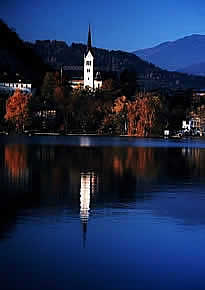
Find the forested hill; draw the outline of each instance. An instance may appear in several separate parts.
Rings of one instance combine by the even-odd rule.
[[[95,67],[100,71],[111,71],[119,74],[126,69],[137,72],[137,78],[141,78],[152,82],[154,87],[158,88],[162,86],[172,88],[205,88],[205,78],[196,76],[192,76],[177,72],[171,72],[161,69],[153,64],[143,60],[137,56],[131,53],[120,51],[111,51],[104,49],[94,47],[93,50],[95,58]],[[49,64],[54,68],[58,69],[62,66],[79,66],[83,67],[84,54],[86,51],[86,45],[79,43],[74,43],[69,46],[63,41],[38,40],[34,43],[27,44],[34,49],[38,55],[40,55],[45,62]]]
[[[80,43],[73,43],[69,46],[63,41],[53,41],[45,40],[43,41],[36,41],[35,44],[29,44],[44,60],[46,62],[54,66],[59,67],[62,65],[73,66],[83,66],[84,55],[88,46]],[[125,68],[129,68],[130,70],[134,70],[138,72],[145,72],[154,70],[158,71],[161,70],[154,65],[150,63],[144,61],[138,57],[131,53],[120,51],[111,51],[104,49],[93,47],[93,51],[95,59],[95,65],[102,70],[108,71],[110,70],[115,71],[122,70]]]
[[[27,46],[25,42],[21,40],[17,33],[12,29],[8,27],[8,26],[4,21],[0,19],[0,40],[1,38],[0,45],[0,72],[7,72],[12,75],[17,72],[29,79],[34,80],[38,79],[42,72],[42,74],[48,69],[48,65],[45,64],[41,57],[34,52],[33,49]]]
[[[63,41],[49,41],[51,40],[37,41],[34,43],[25,42],[21,40],[17,33],[1,20],[0,21],[0,72],[19,73],[32,81],[42,79],[44,72],[52,69],[58,69],[62,66],[81,66],[82,70],[83,62],[83,57],[86,50],[86,45],[75,43],[69,46]],[[176,72],[169,72],[141,59],[137,56],[131,53],[120,51],[110,51],[105,49],[93,48],[95,59],[95,65],[100,71],[115,72],[119,74],[126,69],[137,72],[137,78],[140,78],[155,82],[158,87],[162,85],[172,87],[176,87],[176,84],[180,84],[181,88],[185,87],[198,88],[205,88],[205,78],[196,76],[191,76]]]

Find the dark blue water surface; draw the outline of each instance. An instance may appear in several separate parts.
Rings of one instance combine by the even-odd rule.
[[[149,139],[75,136],[47,137],[0,137],[0,265],[0,286],[1,290],[14,289],[24,290],[105,289],[154,289],[158,290],[181,289],[205,289],[205,141],[201,139],[196,140],[171,140]]]

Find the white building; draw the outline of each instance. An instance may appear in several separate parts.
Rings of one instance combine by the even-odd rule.
[[[87,88],[93,91],[102,87],[102,80],[100,72],[95,73],[94,58],[94,53],[92,47],[90,25],[89,27],[88,36],[87,49],[86,53],[84,55],[84,64],[83,68],[82,68],[84,72],[82,80],[80,77],[76,78],[72,78],[71,85],[72,88]],[[77,70],[75,69],[81,70],[81,66],[77,66],[72,68],[74,69],[72,70]]]
[[[102,86],[102,82],[100,73],[98,71],[94,79],[94,54],[92,48],[91,37],[91,33],[90,26],[89,24],[88,38],[87,47],[87,51],[85,55],[84,56],[84,88],[91,88],[89,89],[94,90],[98,89]]]
[[[5,91],[11,92],[16,90],[17,89],[21,90],[23,92],[27,93],[31,93],[32,91],[32,84],[30,82],[26,82],[19,80],[17,81],[0,81],[0,90]]]
[[[194,118],[196,119],[191,119],[187,121],[185,120],[182,121],[182,128],[184,131],[189,132],[190,130],[199,129],[200,129],[200,119],[198,118]]]
[[[88,36],[87,51],[85,55],[84,56],[84,88],[88,87],[89,88],[94,89],[94,55],[92,50],[91,41],[91,36],[90,25],[89,27]]]

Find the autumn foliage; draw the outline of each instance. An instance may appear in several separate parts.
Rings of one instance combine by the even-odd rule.
[[[121,88],[115,89],[115,82],[111,79],[104,81],[103,89],[96,92],[84,89],[72,89],[69,83],[66,79],[62,79],[59,74],[52,72],[48,72],[45,76],[41,89],[40,96],[33,96],[23,93],[17,89],[7,102],[5,119],[13,124],[17,131],[22,131],[27,123],[28,119],[32,121],[34,126],[50,130],[58,130],[64,133],[91,133],[115,135],[141,136],[143,137],[156,135],[160,135],[163,130],[163,112],[166,106],[164,104],[161,97],[156,93],[147,93],[137,92],[133,95],[129,94],[122,95],[123,91]],[[130,85],[129,78],[132,80],[129,75],[124,74],[121,79],[121,85],[126,84],[126,90],[128,93]],[[51,118],[48,112],[55,112],[55,116]],[[133,77],[133,88],[135,79]]]
[[[21,90],[16,90],[12,96],[7,100],[6,107],[6,112],[5,119],[10,122],[15,126],[17,130],[22,130],[24,127],[29,117],[29,109],[28,107],[31,96],[30,94],[25,94],[20,91]]]
[[[128,121],[129,119],[128,135],[147,136],[149,136],[155,133],[156,133],[156,131],[161,129],[160,123],[161,125],[162,108],[162,104],[159,97],[148,93],[147,94],[139,95],[136,97],[135,101],[131,102],[128,103]]]
[[[162,110],[162,103],[159,97],[151,94],[150,92],[146,94],[139,94],[132,100],[131,100],[124,96],[118,98],[114,100],[110,113],[106,114],[103,122],[104,126],[109,125],[115,133],[119,134],[123,134],[139,136],[149,136],[153,134],[160,133],[161,128]]]

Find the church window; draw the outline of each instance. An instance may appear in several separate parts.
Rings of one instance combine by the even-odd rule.
[[[89,66],[91,66],[92,61],[91,63],[91,61],[86,61],[86,65]]]
[[[91,63],[91,61],[86,61],[86,65],[89,66],[91,66],[92,61]]]

